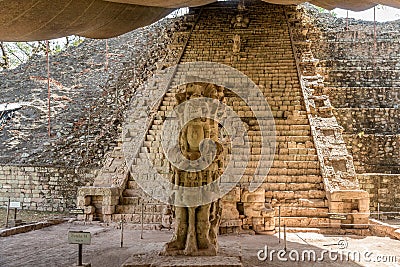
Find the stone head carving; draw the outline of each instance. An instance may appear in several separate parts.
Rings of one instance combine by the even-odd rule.
[[[231,23],[234,29],[235,28],[247,28],[249,24],[250,20],[248,18],[241,14],[237,14],[235,18],[232,19]]]

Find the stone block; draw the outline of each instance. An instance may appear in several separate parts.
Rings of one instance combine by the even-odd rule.
[[[96,213],[95,212],[95,207],[93,206],[85,206],[84,209],[84,213],[88,215]]]
[[[271,231],[275,229],[275,218],[273,217],[269,218],[264,218],[264,227],[265,231]]]
[[[222,200],[221,203],[222,210],[221,219],[224,220],[228,220],[239,219],[239,212],[237,209],[236,202],[230,202]]]
[[[102,206],[102,214],[108,215],[116,213],[115,212],[115,206],[113,205],[104,205],[106,206]]]
[[[261,213],[265,208],[265,204],[263,203],[243,203],[244,211],[244,215],[251,218],[254,217],[261,217]]]
[[[241,192],[241,191],[240,187],[236,187],[233,189],[221,199],[224,201],[235,202],[240,202]]]
[[[266,189],[260,188],[253,192],[246,191],[242,193],[241,202],[246,203],[246,202],[261,203],[265,203],[265,190]]]
[[[221,222],[220,227],[241,227],[242,225],[242,220],[238,219],[236,220],[225,220],[227,221],[223,220]]]

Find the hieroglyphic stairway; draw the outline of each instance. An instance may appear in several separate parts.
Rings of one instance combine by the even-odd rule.
[[[246,1],[245,10],[234,1],[214,3],[200,8],[193,8],[187,17],[192,21],[192,30],[176,34],[176,46],[171,45],[171,51],[183,51],[180,63],[207,61],[228,65],[247,75],[260,89],[270,107],[275,121],[276,135],[276,147],[273,165],[259,189],[252,193],[247,190],[260,154],[259,141],[261,133],[250,107],[235,94],[228,89],[224,92],[226,102],[248,126],[248,134],[252,145],[250,161],[240,182],[223,200],[221,232],[227,232],[241,228],[254,230],[258,232],[271,232],[277,224],[278,209],[281,208],[282,224],[291,227],[338,227],[341,223],[329,217],[330,205],[327,196],[329,180],[322,176],[321,167],[322,154],[317,152],[310,124],[310,109],[306,107],[304,95],[304,85],[299,74],[299,65],[294,53],[292,31],[287,18],[288,14],[296,13],[295,7],[268,4],[260,1]],[[132,149],[134,165],[140,166],[142,159],[149,157],[160,172],[167,178],[170,173],[170,165],[164,155],[161,146],[161,129],[166,112],[173,109],[176,104],[176,79],[190,70],[180,66],[172,71],[173,77],[169,80],[155,80],[146,90],[148,95],[142,96],[139,103],[129,112],[130,124],[129,137],[136,142],[136,147]],[[144,207],[144,223],[148,226],[158,226],[171,216],[164,204],[157,202],[144,194],[135,181],[134,166],[130,174],[117,181],[114,187],[91,187],[80,189],[78,203],[87,209],[87,219],[101,213],[102,219],[110,221],[124,220],[136,224],[141,222],[142,207]],[[106,190],[108,204],[103,198],[103,212],[97,211],[92,199],[98,199],[96,191]],[[169,90],[159,102],[151,88],[160,88],[159,84],[169,86]],[[357,197],[348,208],[343,208],[342,211],[358,210]],[[155,105],[155,109],[150,120],[150,112],[144,107]],[[149,125],[149,129],[143,129],[143,125]],[[352,223],[350,216],[345,222]],[[231,77],[233,84],[236,77]]]

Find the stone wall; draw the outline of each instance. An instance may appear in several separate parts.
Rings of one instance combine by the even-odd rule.
[[[358,173],[385,173],[400,174],[400,135],[352,135],[348,135],[344,135],[345,140],[348,145],[349,150],[352,152]]]
[[[352,109],[344,108],[334,110],[335,117],[341,122],[341,125],[347,133],[359,133],[361,132],[375,134],[386,133],[384,134],[400,133],[400,109],[384,108],[350,108]]]
[[[358,177],[361,187],[365,190],[369,192],[371,200],[371,210],[377,211],[378,202],[380,205],[380,210],[386,212],[400,212],[400,189],[398,185],[400,184],[400,174],[393,175],[383,174],[361,174],[363,175],[358,175]],[[390,217],[390,214],[387,215]]]
[[[12,201],[20,201],[23,209],[46,211],[65,211],[76,206],[76,200],[77,188],[93,181],[95,171],[71,169],[63,167],[45,167],[17,166],[10,166],[0,165],[0,206],[6,206],[9,196]]]
[[[346,24],[346,19],[336,18],[328,14],[323,14],[309,6],[307,10],[314,19],[313,23],[317,28],[310,38],[314,39],[312,46],[313,53],[320,59],[318,70],[325,76],[325,84],[333,107],[335,116],[344,130],[343,136],[348,149],[352,154],[357,175],[361,188],[370,193],[370,210],[376,210],[379,202],[383,211],[395,211],[399,204],[399,190],[398,190],[400,167],[399,143],[400,139],[399,117],[400,56],[399,35],[400,23],[396,21],[376,24],[376,41],[374,37],[374,23],[351,19]]]
[[[318,30],[312,33],[309,37],[315,40],[312,46],[313,53],[320,59],[318,69],[324,76],[327,89],[338,122],[344,129],[345,140],[349,149],[352,153],[357,173],[400,173],[400,165],[398,140],[400,131],[399,127],[400,117],[399,109],[400,63],[399,44],[400,36],[399,32],[400,24],[396,21],[376,24],[376,40],[374,36],[374,23],[351,19],[346,23],[345,19],[336,18],[328,14],[319,13],[316,9],[309,8],[307,12],[311,13]]]
[[[330,87],[330,92],[332,105],[336,107],[347,108],[352,108],[356,107],[363,108],[369,108],[373,107],[382,108],[399,107],[400,99],[400,91],[396,88],[380,87],[376,87],[372,90],[367,87],[347,87],[343,88],[337,87]]]

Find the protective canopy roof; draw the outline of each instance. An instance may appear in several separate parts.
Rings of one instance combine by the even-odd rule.
[[[50,39],[71,35],[78,35],[93,38],[110,38],[152,23],[167,15],[174,10],[181,7],[194,7],[208,4],[216,1],[212,0],[99,0],[0,0],[0,41],[26,41]],[[336,7],[357,11],[365,10],[379,4],[400,8],[400,0],[313,0],[309,3],[328,9],[332,9]],[[276,4],[301,4],[303,0],[263,0],[263,1]]]

